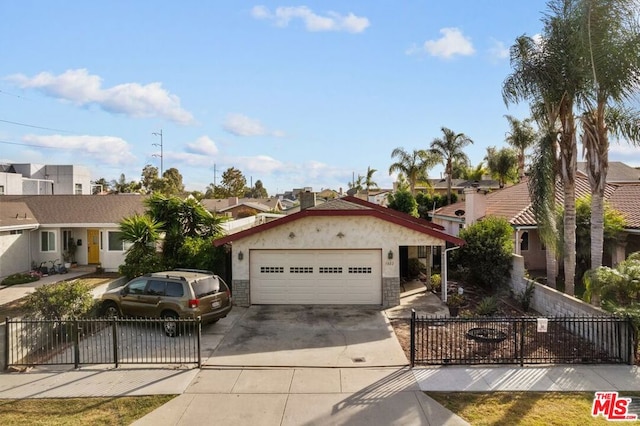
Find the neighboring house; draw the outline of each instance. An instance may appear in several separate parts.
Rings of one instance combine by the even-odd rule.
[[[608,162],[607,181],[609,183],[640,183],[640,168],[636,168],[629,166],[624,163],[623,162]],[[577,168],[579,172],[586,176],[587,162],[577,162]]]
[[[117,271],[118,267],[124,260],[126,246],[120,238],[119,223],[122,219],[136,213],[141,214],[145,213],[144,195],[129,194],[125,195],[50,195],[14,196],[6,195],[0,197],[0,277],[29,270],[33,264],[57,260],[62,261],[70,238],[78,244],[74,259],[80,264],[100,264],[106,271]]]
[[[546,270],[546,248],[538,236],[537,225],[529,195],[528,180],[524,181],[501,190],[490,192],[473,188],[466,189],[466,200],[443,207],[432,213],[433,222],[442,226],[445,230],[453,235],[458,235],[460,229],[477,221],[486,216],[495,216],[507,219],[514,229],[514,252],[523,256],[526,270]],[[604,263],[611,265],[623,260],[627,254],[640,250],[640,184],[606,184],[605,197],[610,207],[622,213],[626,221],[623,237],[611,254],[604,256]],[[578,174],[576,178],[576,198],[590,194],[589,184],[585,176]]]
[[[0,195],[91,195],[91,174],[87,167],[72,165],[46,165],[26,163],[22,164],[0,164]]]
[[[283,211],[282,205],[279,199],[274,197],[266,198],[246,198],[230,197],[226,199],[204,199],[199,202],[209,211],[219,215],[225,215],[234,219],[242,218],[248,215],[254,215],[258,213],[278,213]]]
[[[372,189],[368,190],[361,190],[356,192],[355,190],[349,190],[348,194],[356,197],[384,207],[388,206],[388,196],[393,193],[393,189]]]
[[[242,306],[254,304],[360,304],[394,306],[400,303],[400,293],[402,264],[407,262],[408,248],[434,246],[444,247],[448,244],[461,245],[463,241],[442,231],[438,225],[350,196],[329,201],[321,205],[304,208],[306,203],[315,199],[312,192],[310,197],[300,197],[303,210],[280,219],[218,239],[213,243],[217,246],[227,245],[231,246],[232,286],[236,303]]]

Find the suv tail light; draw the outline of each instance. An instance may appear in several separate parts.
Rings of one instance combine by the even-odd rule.
[[[188,301],[189,307],[190,308],[197,308],[199,305],[199,299],[191,299]]]
[[[226,294],[228,298],[231,298],[231,293],[229,289],[227,287],[226,292]]]

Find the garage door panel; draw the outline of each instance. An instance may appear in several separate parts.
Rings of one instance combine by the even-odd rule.
[[[250,255],[251,302],[255,304],[381,304],[381,255],[379,250],[353,250],[345,251],[301,250],[253,250]]]

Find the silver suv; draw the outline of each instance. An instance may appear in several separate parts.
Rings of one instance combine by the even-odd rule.
[[[109,317],[118,316],[150,317],[170,319],[181,318],[194,318],[201,317],[203,323],[213,323],[226,316],[232,308],[232,300],[229,288],[221,278],[209,271],[184,269],[151,273],[133,279],[123,286],[107,292],[102,295],[102,314]],[[177,325],[175,321],[166,321],[164,326],[166,335],[173,336],[177,334]]]

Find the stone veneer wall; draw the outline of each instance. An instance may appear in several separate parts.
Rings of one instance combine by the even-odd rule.
[[[232,293],[234,304],[238,306],[245,307],[250,307],[250,280],[232,280]]]
[[[400,277],[383,277],[382,282],[382,306],[386,308],[396,306],[400,304]]]
[[[513,266],[510,284],[514,294],[518,295],[523,293],[528,283],[533,283],[535,288],[531,307],[536,311],[542,314],[550,316],[595,316],[610,315],[609,313],[597,307],[588,304],[579,299],[573,297],[547,286],[525,278],[524,260],[522,256],[514,255],[513,260]]]

